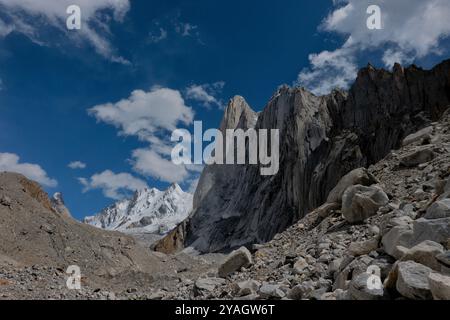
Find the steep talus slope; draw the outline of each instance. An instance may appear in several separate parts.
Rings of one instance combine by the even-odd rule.
[[[216,263],[214,259],[207,260],[190,256],[183,253],[171,256],[158,253],[140,245],[136,239],[128,235],[114,231],[105,231],[77,221],[67,215],[64,209],[60,212],[52,207],[52,202],[38,184],[17,173],[0,172],[0,299],[148,299],[158,298],[160,289],[176,293],[175,286],[186,279],[196,278],[201,274],[206,273]],[[70,290],[66,285],[67,278],[66,269],[72,265],[79,266],[82,274],[82,290]],[[61,201],[56,202],[61,205]]]
[[[78,222],[67,216],[63,215],[52,209],[48,197],[38,184],[27,179],[20,175],[12,173],[0,173],[0,196],[2,200],[0,206],[0,254],[9,257],[22,265],[45,265],[59,267],[65,270],[69,265],[79,265],[83,273],[90,276],[111,276],[126,271],[156,272],[162,269],[161,263],[145,249],[137,245],[134,239],[119,233],[106,232]]]
[[[376,69],[370,66],[360,71],[357,79],[349,92],[335,91],[326,96],[317,97],[301,88],[281,87],[260,114],[256,115],[241,97],[234,98],[227,108],[221,129],[230,128],[280,129],[280,171],[274,176],[268,177],[260,176],[260,167],[252,165],[215,165],[205,168],[194,198],[194,211],[188,219],[156,246],[157,250],[166,251],[176,250],[183,246],[192,246],[203,252],[225,251],[240,246],[269,240],[301,218],[312,209],[323,203],[329,192],[345,174],[357,167],[365,167],[382,159],[389,151],[398,147],[402,138],[440,116],[450,103],[450,61],[446,61],[429,71],[413,66],[405,69],[397,64],[392,72]]]

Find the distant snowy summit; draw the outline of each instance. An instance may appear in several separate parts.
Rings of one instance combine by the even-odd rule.
[[[72,217],[70,212],[66,206],[65,205],[65,204],[62,193],[58,192],[57,191],[50,199],[51,205],[54,210],[60,214],[66,217]]]
[[[193,196],[183,191],[178,184],[173,184],[165,191],[161,191],[155,188],[137,191],[132,198],[119,201],[94,216],[85,218],[84,222],[101,229],[119,231],[126,233],[151,233],[164,235],[176,227],[181,222],[188,217],[193,205]]]

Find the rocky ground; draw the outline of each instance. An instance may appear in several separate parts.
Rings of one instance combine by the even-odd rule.
[[[167,292],[176,292],[177,285],[186,278],[192,279],[208,273],[210,269],[217,266],[217,260],[214,255],[202,257],[181,253],[170,256],[151,251],[143,239],[137,240],[130,236],[115,232],[104,231],[76,221],[66,214],[54,209],[52,202],[38,184],[27,179],[21,175],[13,173],[0,173],[0,299],[152,299],[168,296]],[[81,290],[71,290],[65,285],[69,276],[66,272],[69,266],[79,266],[81,273]]]
[[[199,256],[189,250],[173,255],[151,252],[142,239],[138,241],[119,233],[98,230],[74,221],[54,211],[40,188],[22,177],[10,174],[1,174],[0,203],[0,299],[293,299],[360,300],[395,299],[450,299],[450,110],[441,120],[406,138],[401,149],[393,151],[383,160],[367,169],[356,169],[345,176],[330,194],[325,204],[266,244],[236,250],[227,257],[214,254]],[[82,267],[82,290],[69,290],[66,285],[68,265],[79,263]]]
[[[67,281],[69,276],[64,268],[60,267],[39,265],[25,266],[4,258],[0,260],[0,299],[12,299],[81,300],[139,300],[182,299],[188,292],[178,290],[180,283],[188,285],[201,276],[212,275],[222,257],[217,255],[197,257],[181,253],[173,256],[158,255],[158,260],[166,266],[166,271],[151,274],[137,271],[123,272],[114,276],[92,277],[82,274],[80,291],[67,288]]]
[[[326,203],[268,243],[254,246],[252,255],[247,249],[242,248],[232,253],[214,276],[205,276],[192,283],[182,282],[178,286],[183,298],[208,299],[312,299],[339,300],[414,299],[450,299],[450,111],[440,121],[406,138],[401,149],[393,151],[383,160],[367,169],[357,169],[345,177],[331,193]]]

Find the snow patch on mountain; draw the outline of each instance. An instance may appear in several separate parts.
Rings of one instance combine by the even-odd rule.
[[[152,233],[164,235],[173,229],[182,221],[187,218],[192,209],[193,197],[191,194],[184,192],[178,184],[173,184],[165,191],[161,191],[155,188],[136,191],[132,198],[119,201],[103,210],[94,216],[84,218],[84,222],[101,229],[117,231],[128,233]]]

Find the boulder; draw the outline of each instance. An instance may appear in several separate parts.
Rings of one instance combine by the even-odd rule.
[[[325,288],[318,288],[320,289],[313,290],[307,297],[307,299],[312,300],[322,300],[322,297],[326,294],[328,293]]]
[[[383,281],[387,278],[390,272],[393,268],[393,266],[395,262],[395,260],[389,256],[385,255],[384,256],[380,256],[375,259],[371,264],[371,266],[378,268],[380,272],[380,276]]]
[[[261,298],[266,299],[281,299],[285,297],[286,295],[284,291],[282,290],[282,286],[280,285],[275,284],[263,283],[259,290],[259,294]]]
[[[334,291],[333,292],[336,298],[336,300],[341,301],[347,301],[353,299],[348,290],[345,291],[341,289],[338,289]]]
[[[415,204],[409,203],[402,203],[399,208],[402,213],[412,219],[416,219],[418,214],[414,205]]]
[[[248,267],[253,264],[252,256],[248,249],[242,246],[241,248],[232,252],[219,267],[218,274],[220,277],[225,278],[229,275],[239,270],[243,267]]]
[[[376,237],[380,236],[381,232],[380,228],[378,226],[374,225],[370,225],[368,228],[368,234],[372,236],[376,236]]]
[[[400,261],[396,261],[389,272],[388,275],[384,281],[384,288],[387,290],[396,290],[396,286],[398,278],[398,265]]]
[[[442,267],[436,258],[437,255],[442,254],[444,250],[443,246],[435,242],[427,240],[415,246],[408,250],[406,254],[401,258],[401,261],[413,261],[419,263],[439,272]]]
[[[356,185],[370,186],[370,185],[378,183],[377,179],[364,168],[360,168],[352,171],[346,175],[341,179],[337,185],[330,193],[327,199],[327,203],[341,203],[344,192],[350,187]]]
[[[443,253],[436,256],[436,260],[437,260],[440,266],[440,271],[443,273],[450,274],[450,251],[447,251]]]
[[[195,283],[195,288],[199,291],[204,291],[211,292],[217,287],[221,285],[225,284],[226,280],[225,279],[217,278],[199,278]]]
[[[380,232],[382,236],[386,235],[392,228],[397,227],[407,227],[411,229],[412,229],[412,225],[414,220],[410,217],[405,215],[392,217],[392,215],[389,215],[382,217],[382,220],[380,224]]]
[[[422,218],[417,220],[413,224],[413,241],[412,245],[415,245],[426,240],[430,240],[438,243],[445,244],[450,235],[450,218],[436,219],[430,220]]]
[[[406,261],[398,263],[398,276],[396,286],[398,292],[403,296],[409,299],[416,300],[428,300],[432,299],[432,295],[428,281],[429,274],[433,272],[432,269],[412,261]]]
[[[446,199],[435,202],[429,209],[428,208],[426,215],[423,217],[426,219],[433,219],[450,218],[450,199]]]
[[[339,268],[343,260],[343,258],[336,258],[331,262],[329,263],[328,268],[329,273],[332,275],[336,272],[339,271]]]
[[[413,233],[410,227],[406,226],[398,226],[393,228],[387,233],[383,236],[382,241],[383,248],[386,253],[393,257],[397,259],[397,260],[401,258],[405,252],[402,248],[409,248],[412,241]]]
[[[351,282],[349,288],[349,292],[352,297],[356,300],[379,300],[383,298],[384,294],[383,287],[379,279],[379,285],[372,280],[372,278],[377,276],[367,273],[362,273],[354,278]]]
[[[301,275],[304,271],[309,265],[305,259],[300,257],[295,263],[293,267],[294,274],[295,273]]]
[[[430,139],[433,132],[433,128],[434,127],[430,126],[418,131],[408,136],[404,139],[402,144],[403,146],[407,146],[415,142],[420,141],[426,139]]]
[[[430,273],[428,277],[429,285],[434,300],[446,300],[446,301],[450,300],[450,276],[443,275],[438,273]]]
[[[245,281],[239,282],[235,285],[235,296],[239,296],[240,297],[249,295],[257,293],[260,287],[261,287],[261,283],[255,280],[249,280]]]
[[[354,259],[351,257],[344,259],[342,263],[336,276],[336,279],[333,285],[333,290],[339,289],[346,290],[348,289],[350,283],[349,279],[350,280],[363,273],[366,273],[370,264],[372,263],[374,259],[366,255]]]
[[[288,252],[285,257],[283,265],[294,265],[297,259],[297,254],[294,252]]]
[[[12,199],[9,197],[5,195],[1,195],[3,196],[0,196],[0,205],[8,207],[11,207],[12,203]]]
[[[424,147],[416,148],[415,150],[405,155],[400,158],[400,165],[406,167],[415,167],[419,165],[430,161],[434,159],[435,158],[435,154],[433,150],[433,146],[426,146]]]
[[[376,186],[367,187],[360,185],[356,185],[348,188],[344,193],[342,201],[342,213],[344,218],[351,223],[359,223],[364,221],[370,217],[376,215],[379,208],[388,204],[389,203],[389,199],[385,192],[380,187]]]
[[[295,286],[288,292],[287,296],[289,299],[296,300],[300,300],[304,299],[312,293],[315,289],[315,284],[311,281],[307,281]]]
[[[368,254],[373,251],[377,250],[379,245],[379,238],[374,238],[369,240],[360,242],[352,242],[348,248],[349,255],[350,254],[354,256],[359,256]]]
[[[441,264],[450,268],[450,251],[447,250],[447,251],[441,254],[438,254],[436,257],[437,261]]]
[[[326,203],[320,207],[316,209],[316,211],[319,216],[320,217],[325,219],[326,218],[330,216],[332,212],[340,209],[341,208],[341,204],[339,203]]]
[[[235,297],[234,300],[248,301],[252,301],[257,300],[259,299],[259,295],[257,294],[251,294],[249,295],[248,295],[240,297]]]
[[[337,293],[333,292],[327,292],[323,294],[322,295],[319,300],[332,301],[336,301],[337,299]]]

